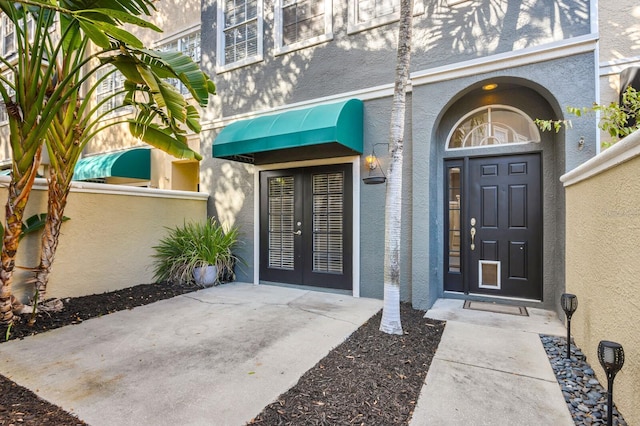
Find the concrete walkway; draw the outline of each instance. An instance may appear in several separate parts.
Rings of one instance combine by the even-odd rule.
[[[441,299],[427,312],[426,317],[447,321],[442,339],[430,368],[411,422],[411,426],[433,425],[463,426],[490,425],[536,425],[573,426],[574,424],[538,334],[564,335],[567,331],[554,313],[537,309],[528,309],[529,317],[463,309],[463,302],[459,300]]]
[[[20,340],[3,343],[0,349],[0,373],[35,392],[43,398],[73,413],[92,426],[237,425],[244,424],[297,382],[301,376],[381,308],[382,302],[377,300],[269,286],[256,286],[249,284],[227,284],[130,310],[116,313]]]

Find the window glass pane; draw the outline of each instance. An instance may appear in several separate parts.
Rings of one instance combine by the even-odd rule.
[[[448,201],[449,219],[448,223],[449,253],[449,272],[460,272],[461,262],[461,243],[460,239],[461,235],[461,173],[459,167],[451,167],[448,172]]]
[[[124,99],[124,93],[120,93],[124,87],[125,77],[118,71],[111,73],[101,82],[96,90],[96,102],[99,103],[103,102],[98,109],[98,114],[110,114],[122,111],[126,108],[122,106]],[[99,80],[101,78],[113,70],[113,67],[106,67],[99,71],[98,76]]]
[[[2,21],[3,27],[3,54],[6,55],[12,53],[15,49],[15,27],[12,21],[8,17],[4,16]]]
[[[224,41],[225,63],[229,63],[239,61],[258,54],[258,0],[227,0],[225,4],[224,28]]]
[[[356,7],[357,15],[356,23],[361,23],[365,22],[388,15],[399,12],[400,7],[399,0],[353,0],[358,2]]]
[[[190,34],[186,36],[181,39],[181,50],[184,54],[188,56],[195,62],[199,62],[201,57],[200,44],[200,32],[196,33]]]
[[[283,44],[287,45],[316,37],[325,33],[324,22],[324,0],[301,0],[297,2],[290,2],[284,6],[282,11],[283,21]]]
[[[8,122],[9,119],[5,104],[0,97],[0,123]],[[3,84],[7,91],[10,96],[14,96],[15,92],[12,87],[7,84],[3,82]],[[13,81],[14,77],[12,72],[8,72],[3,75],[9,82]]]
[[[262,35],[258,33],[258,26],[261,18],[259,15],[258,4],[258,0],[220,0],[224,2],[223,10],[224,16],[224,22],[222,34],[219,40],[223,40],[224,61],[219,61],[226,64],[244,60],[253,56],[257,56],[259,52],[259,43]],[[197,50],[197,56],[200,57],[199,44]]]
[[[246,20],[250,20],[256,18],[257,16],[258,8],[258,4],[257,0],[249,0],[247,1],[246,10]]]
[[[489,106],[469,114],[461,120],[452,132],[447,143],[447,149],[453,149],[479,147],[519,143],[540,142],[540,134],[532,119],[517,109],[498,106]]]

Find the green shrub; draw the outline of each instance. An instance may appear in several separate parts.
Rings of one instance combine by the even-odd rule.
[[[603,146],[610,146],[626,136],[640,129],[640,92],[636,91],[633,87],[628,87],[622,97],[622,103],[612,102],[608,105],[601,105],[594,103],[592,107],[585,107],[581,108],[573,107],[568,107],[566,111],[578,117],[599,112],[600,116],[599,128],[609,134],[613,139],[609,142],[603,142]],[[536,119],[535,122],[542,131],[549,131],[553,130],[557,133],[564,127],[572,127],[571,120],[546,120]]]
[[[168,235],[162,239],[158,245],[153,247],[155,251],[153,264],[154,272],[154,279],[160,282],[165,281],[172,284],[187,285],[194,285],[193,270],[198,267],[217,266],[218,270],[218,282],[235,280],[234,266],[240,259],[232,253],[238,242],[238,228],[232,227],[226,232],[213,217],[208,220],[203,222],[191,222],[175,228],[168,228]]]

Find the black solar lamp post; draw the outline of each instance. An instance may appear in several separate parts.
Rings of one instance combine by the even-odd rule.
[[[612,396],[613,392],[613,382],[616,374],[622,367],[624,363],[624,351],[622,347],[619,343],[608,341],[600,341],[598,347],[598,357],[599,361],[606,373],[607,377],[608,387],[607,394],[608,398],[607,407],[607,425],[612,426],[613,412],[613,400]]]
[[[571,334],[570,331],[571,327],[571,318],[574,312],[576,311],[578,304],[577,296],[573,294],[563,293],[561,296],[561,306],[566,315],[567,319],[567,346],[566,359],[570,359],[570,348],[571,342],[570,338]]]

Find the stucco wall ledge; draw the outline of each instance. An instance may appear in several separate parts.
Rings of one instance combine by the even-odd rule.
[[[193,200],[207,200],[210,194],[206,193],[188,191],[170,190],[142,187],[85,182],[72,182],[71,192],[80,192],[102,194],[143,197],[166,198]],[[42,178],[37,178],[34,183],[33,189],[42,190],[47,190],[47,180]],[[10,177],[6,176],[0,176],[0,186],[8,186],[10,182]]]
[[[560,179],[566,187],[570,186],[590,178],[640,155],[640,131],[636,131],[619,142],[572,170],[563,175]]]

